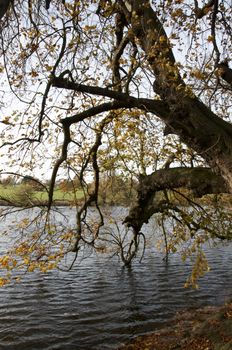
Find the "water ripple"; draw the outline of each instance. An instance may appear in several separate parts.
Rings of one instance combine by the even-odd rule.
[[[110,260],[104,255],[100,257],[94,255],[68,273],[57,271],[42,275],[35,273],[26,276],[22,283],[8,286],[0,290],[0,350],[7,350],[92,350],[115,349],[126,340],[136,334],[143,334],[159,327],[172,317],[177,311],[185,308],[219,304],[231,297],[232,287],[231,275],[232,253],[231,245],[207,250],[207,255],[211,268],[211,272],[201,279],[201,286],[199,290],[184,289],[183,285],[191,269],[190,263],[184,264],[178,254],[171,256],[168,264],[164,263],[161,254],[157,252],[152,254],[148,251],[142,264],[137,263],[130,269],[122,268],[116,259]]]

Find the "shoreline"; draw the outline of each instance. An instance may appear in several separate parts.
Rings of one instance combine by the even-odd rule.
[[[118,350],[232,350],[232,301],[230,301],[221,306],[207,306],[196,309],[185,310],[177,313],[167,324],[167,325],[151,333],[134,338],[118,348]]]
[[[33,206],[39,206],[37,207],[43,206],[47,206],[48,202],[49,201],[37,201],[37,200],[27,204],[28,205],[23,205],[20,203],[12,203],[4,200],[0,200],[0,207],[22,207],[29,208]],[[71,207],[82,204],[81,202],[74,203],[70,201],[64,200],[66,201],[58,200],[56,201],[54,201],[52,206],[64,206],[68,207],[69,206]]]

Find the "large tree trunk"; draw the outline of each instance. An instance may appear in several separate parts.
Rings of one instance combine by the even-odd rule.
[[[167,104],[170,110],[169,114],[162,117],[169,130],[180,137],[180,140],[193,149],[204,158],[212,169],[223,176],[227,184],[229,190],[232,194],[232,125],[224,121],[216,115],[205,105],[187,89],[185,84],[180,75],[170,46],[166,34],[162,25],[153,9],[151,8],[149,0],[130,0],[130,6],[125,7],[122,1],[121,8],[127,17],[127,21],[131,23],[132,29],[146,55],[155,77],[154,89]]]

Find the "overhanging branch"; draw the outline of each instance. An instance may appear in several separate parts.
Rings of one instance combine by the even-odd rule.
[[[100,87],[81,84],[76,83],[62,77],[54,77],[52,82],[52,86],[56,87],[83,93],[87,93],[92,95],[96,95],[110,98],[116,100],[111,102],[107,102],[78,114],[78,118],[75,116],[67,118],[67,122],[74,123],[85,119],[89,117],[97,114],[102,112],[120,108],[138,108],[152,113],[156,115],[160,118],[164,120],[168,118],[170,112],[168,107],[166,103],[160,100],[156,100],[143,98],[137,98],[121,92],[115,91],[105,88]]]
[[[210,168],[199,167],[193,168],[187,168],[179,167],[177,168],[161,169],[149,175],[141,176],[138,186],[136,203],[132,207],[124,222],[137,230],[140,230],[143,224],[148,222],[148,221],[153,214],[157,212],[162,212],[168,207],[168,203],[164,199],[160,200],[161,199],[156,200],[156,196],[157,192],[170,189],[185,188],[192,190],[196,197],[200,197],[206,194],[228,193],[224,179],[220,176],[213,173]]]
[[[69,117],[62,119],[63,126],[64,125],[65,125],[69,126],[75,123],[81,122],[82,121],[86,119],[105,112],[118,109],[124,108],[128,108],[132,107],[130,103],[118,101],[113,101],[115,102],[110,102],[101,104],[97,106],[90,108],[82,112],[72,116],[73,117]]]

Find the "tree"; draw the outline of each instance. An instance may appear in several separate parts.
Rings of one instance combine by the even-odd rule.
[[[9,154],[9,169],[20,164],[20,172],[27,172],[50,162],[52,169],[45,223],[46,230],[52,207],[54,186],[58,175],[66,173],[70,178],[77,177],[85,193],[85,201],[82,207],[77,209],[76,227],[70,231],[67,237],[72,243],[72,251],[78,252],[82,243],[94,247],[104,224],[104,219],[98,201],[98,195],[102,172],[110,168],[116,168],[124,177],[139,178],[138,197],[124,221],[133,233],[126,264],[130,264],[138,249],[142,226],[155,213],[160,213],[163,218],[172,217],[175,223],[172,231],[188,232],[190,237],[199,238],[198,233],[204,231],[208,236],[231,239],[231,229],[228,206],[223,211],[216,197],[209,205],[215,208],[208,213],[194,198],[209,194],[232,193],[232,126],[230,121],[231,105],[232,70],[230,64],[232,33],[230,23],[232,9],[228,1],[148,0],[108,1],[32,1],[1,1],[1,49],[2,95],[2,149]],[[169,195],[178,193],[192,208],[194,215],[189,215],[189,209],[179,208]],[[86,212],[93,203],[97,209],[98,217],[92,225],[86,221]],[[187,196],[178,190],[184,187],[190,191]],[[88,186],[88,177],[93,177],[94,186]],[[46,243],[46,234],[40,236]],[[49,155],[44,163],[43,154]],[[12,99],[18,102],[11,106]],[[16,162],[20,153],[20,162]],[[46,265],[44,258],[42,268]]]

